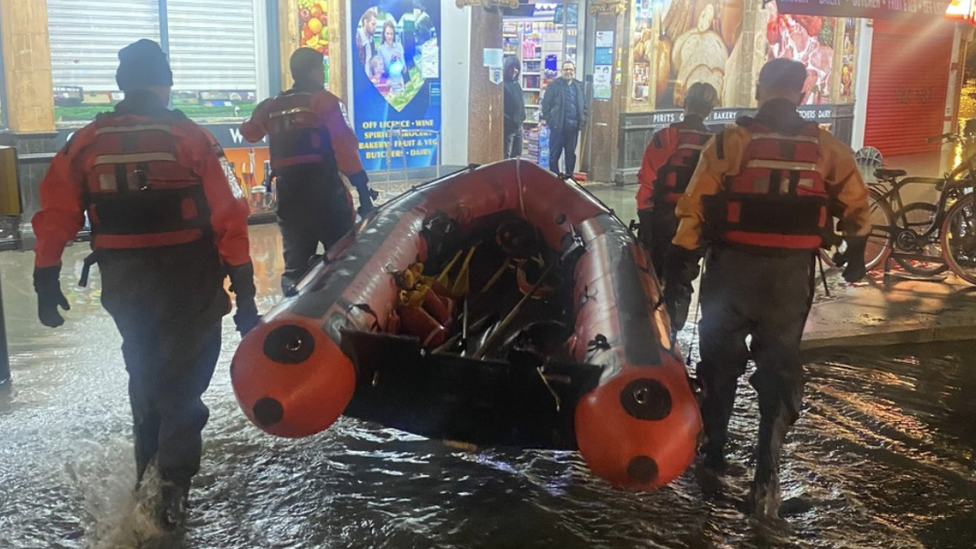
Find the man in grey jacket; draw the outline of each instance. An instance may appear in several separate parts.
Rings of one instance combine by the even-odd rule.
[[[565,168],[562,173],[573,175],[576,165],[576,149],[580,129],[584,126],[587,113],[583,83],[575,79],[575,64],[567,59],[562,66],[562,77],[551,82],[546,88],[542,103],[542,118],[549,127],[549,169],[555,173],[559,173],[559,159],[565,150]]]

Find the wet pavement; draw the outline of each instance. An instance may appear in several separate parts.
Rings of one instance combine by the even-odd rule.
[[[182,538],[157,538],[137,511],[131,491],[134,479],[125,372],[113,323],[100,307],[97,269],[87,290],[74,287],[88,245],[79,242],[66,251],[61,282],[72,305],[65,325],[54,331],[38,325],[30,280],[32,253],[0,253],[0,262],[14,382],[0,398],[0,549],[164,547],[209,548],[431,547],[690,548],[791,547],[814,548],[971,548],[976,546],[976,372],[976,341],[876,348],[818,349],[807,354],[808,380],[804,412],[786,446],[784,497],[802,497],[812,508],[790,518],[793,532],[772,534],[751,525],[738,509],[749,476],[731,479],[725,498],[705,500],[690,471],[666,488],[646,495],[616,491],[590,475],[576,453],[493,449],[469,453],[414,436],[345,418],[325,433],[302,440],[279,439],[263,434],[245,420],[233,397],[227,368],[238,338],[229,317],[225,318],[223,351],[213,383],[204,398],[213,413],[205,432],[203,471],[195,480],[189,529]],[[280,244],[275,226],[252,227],[252,246],[262,312],[275,302],[281,269]],[[732,458],[748,467],[757,421],[754,393],[744,377],[732,427]],[[628,220],[629,191],[599,192]]]

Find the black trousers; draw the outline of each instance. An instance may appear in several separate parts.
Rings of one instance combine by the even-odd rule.
[[[802,400],[804,377],[799,345],[812,300],[813,256],[807,253],[785,256],[766,256],[733,249],[713,248],[706,254],[704,274],[701,285],[700,362],[697,372],[705,394],[702,406],[702,414],[707,441],[703,449],[706,455],[721,456],[728,438],[727,430],[733,408],[738,378],[744,374],[750,351],[756,364],[756,371],[749,381],[757,391],[761,418],[760,454],[769,450],[763,448],[765,436],[776,418],[784,419],[788,428],[798,417]],[[747,348],[745,338],[752,335],[751,347]]]
[[[523,138],[522,131],[519,129],[512,133],[505,134],[504,139],[504,152],[505,158],[518,158],[522,155],[523,145]]]
[[[228,312],[230,303],[223,286],[224,273],[212,243],[208,242],[146,250],[106,253],[99,260],[102,282],[102,304],[112,316],[123,339],[122,351],[129,378],[129,395],[133,418],[137,472],[140,481],[149,463],[155,459],[161,477],[188,489],[192,477],[199,471],[202,449],[201,433],[209,418],[209,412],[201,399],[211,380],[220,351],[221,333],[220,318]]]
[[[285,267],[281,283],[283,292],[299,281],[308,269],[310,261],[320,242],[326,250],[346,234],[353,226],[354,214],[351,196],[341,181],[327,184],[319,180],[297,180],[293,179],[280,182],[278,188],[278,223],[282,236]]]
[[[637,212],[640,225],[639,237],[641,242],[649,254],[659,279],[663,279],[663,271],[666,252],[670,246],[678,226],[678,221],[673,207],[659,206],[654,209],[642,209]]]
[[[559,164],[559,160],[565,150],[565,168],[561,173],[572,175],[575,171],[577,157],[575,152],[578,140],[579,132],[579,128],[552,128],[550,132],[549,141],[549,170],[555,173],[560,173]]]

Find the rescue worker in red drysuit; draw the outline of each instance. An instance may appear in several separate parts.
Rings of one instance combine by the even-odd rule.
[[[758,112],[755,118],[744,118],[715,136],[705,148],[689,186],[676,208],[680,224],[665,263],[665,301],[673,318],[683,316],[673,311],[690,297],[691,282],[697,275],[701,253],[707,249],[701,291],[700,356],[697,374],[703,388],[702,414],[706,439],[702,450],[699,480],[717,480],[727,468],[725,449],[738,378],[744,373],[750,353],[757,366],[750,382],[758,393],[760,417],[755,474],[746,504],[751,514],[765,523],[780,524],[779,470],[783,441],[800,412],[804,379],[799,343],[812,300],[815,256],[826,238],[832,237],[831,216],[840,218],[849,250],[843,277],[851,283],[866,275],[863,257],[868,229],[867,191],[850,148],[797,113],[806,73],[803,63],[775,58],[761,68],[757,88]],[[752,335],[750,348],[744,341]]]
[[[636,195],[638,217],[640,224],[639,237],[649,255],[659,277],[663,275],[664,257],[679,224],[674,210],[678,200],[686,189],[704,146],[712,134],[704,124],[704,120],[718,103],[718,93],[711,84],[696,82],[690,86],[685,96],[683,120],[659,131],[654,134],[645,151],[641,168],[638,174],[639,188]]]
[[[101,303],[112,316],[123,339],[122,351],[129,377],[129,392],[133,418],[138,484],[159,485],[147,502],[164,529],[175,529],[183,524],[191,479],[200,469],[202,431],[210,414],[201,397],[211,381],[221,346],[221,318],[231,310],[224,284],[229,275],[238,310],[233,318],[242,335],[258,322],[247,229],[248,208],[242,192],[213,136],[179,112],[167,109],[173,80],[165,54],[154,41],[140,40],[120,50],[117,83],[126,96],[111,112],[98,115],[95,121],[78,131],[55,157],[40,187],[41,209],[31,220],[37,239],[34,279],[40,322],[54,328],[65,322],[58,310],[71,308],[60,288],[60,261],[65,246],[84,225],[86,211],[91,224],[93,254],[85,262],[84,282],[90,264],[98,262],[102,284]]]
[[[340,172],[346,175],[359,196],[359,214],[364,217],[374,209],[372,200],[376,195],[368,186],[368,178],[360,161],[358,140],[347,124],[343,107],[338,98],[324,89],[323,54],[310,48],[299,48],[290,57],[290,67],[295,83],[292,88],[259,104],[251,117],[241,127],[242,136],[250,142],[256,142],[268,135],[270,141],[271,165],[277,176],[278,221],[283,240],[285,268],[282,279],[282,289],[287,292],[304,274],[319,242],[327,249],[351,229],[355,219],[351,197],[340,176]]]

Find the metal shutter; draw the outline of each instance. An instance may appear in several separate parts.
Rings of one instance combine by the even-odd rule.
[[[886,157],[939,150],[940,144],[927,144],[926,139],[942,133],[953,38],[952,23],[937,22],[929,26],[915,22],[901,24],[875,19],[872,47],[865,133],[865,145],[877,147]]]
[[[257,0],[168,0],[168,23],[171,65],[174,73],[174,90],[258,90],[255,15],[259,7]]]
[[[53,86],[80,86],[86,91],[116,91],[115,74],[118,64],[118,50],[142,37],[159,41],[158,0],[47,0]]]

